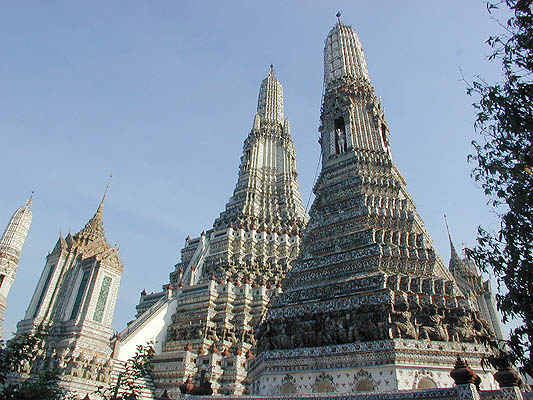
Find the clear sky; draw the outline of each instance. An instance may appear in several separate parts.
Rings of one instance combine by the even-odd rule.
[[[105,1],[82,2],[60,1],[5,1],[0,8],[0,231],[34,189],[33,221],[20,261],[18,273],[8,299],[4,329],[7,337],[24,315],[49,252],[53,249],[59,233],[78,232],[95,212],[111,171],[113,176],[104,211],[105,234],[111,244],[119,243],[121,258],[125,266],[113,326],[120,331],[134,315],[141,290],[159,291],[178,261],[186,235],[195,236],[210,228],[234,189],[243,142],[252,126],[260,83],[272,63],[284,87],[286,116],[290,119],[296,150],[300,187],[305,206],[310,195],[319,155],[318,128],[323,76],[323,44],[339,10],[343,10],[342,21],[353,26],[363,45],[372,82],[385,108],[394,160],[404,175],[410,192],[442,258],[448,263],[449,247],[443,216],[446,212],[456,247],[474,245],[477,224],[496,228],[496,218],[487,210],[485,198],[469,176],[471,168],[465,158],[472,149],[474,111],[459,69],[469,81],[477,73],[492,81],[500,77],[500,67],[485,60],[490,51],[484,40],[501,29],[488,15],[482,0],[335,1]]]

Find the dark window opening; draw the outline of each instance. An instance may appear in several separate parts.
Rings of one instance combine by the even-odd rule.
[[[48,288],[55,266],[51,266],[49,270],[45,281],[38,300],[33,316],[34,319],[37,315],[42,304],[43,300]]]
[[[91,271],[87,270],[83,273],[82,277],[78,290],[78,291],[74,304],[70,317],[70,319],[74,319],[77,315],[80,308],[84,293],[88,282],[90,272]]]
[[[342,117],[334,119],[335,141],[335,153],[338,154],[346,152],[347,148],[346,134],[344,118]]]
[[[246,171],[248,170],[251,162],[251,151],[249,150],[247,150],[245,154],[245,156],[243,170]]]
[[[0,275],[0,286],[1,288],[5,277],[5,275],[1,274]]]

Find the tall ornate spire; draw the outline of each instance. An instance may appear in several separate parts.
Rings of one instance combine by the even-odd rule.
[[[262,81],[259,94],[257,110],[262,122],[275,123],[283,123],[284,117],[284,109],[283,88],[279,80],[275,77],[273,64],[270,65],[269,75]]]
[[[391,156],[388,138],[389,131],[380,101],[376,96],[370,81],[365,58],[361,44],[356,34],[351,26],[345,25],[339,19],[337,23],[329,33],[324,47],[324,85],[325,89],[322,108],[320,132],[323,134],[321,139],[323,164],[327,164],[329,160],[340,154],[353,151],[360,154],[370,151],[385,162],[390,162]]]
[[[290,134],[290,125],[288,119],[284,118],[283,89],[281,82],[274,76],[274,69],[271,64],[268,76],[262,81],[259,92],[258,105],[253,127],[244,144],[238,181],[233,195],[226,207],[226,209],[215,222],[215,227],[219,229],[231,223],[236,226],[243,224],[249,227],[253,225],[264,229],[300,232],[301,228],[305,225],[306,218],[298,188],[294,147]]]
[[[338,13],[338,22],[327,36],[324,53],[324,83],[327,90],[342,83],[338,79],[345,78],[370,82],[370,81],[363,49],[358,37],[352,27],[343,24],[340,20],[340,16]]]
[[[24,205],[17,209],[10,220],[0,240],[0,338],[3,334],[1,322],[3,321],[3,312],[7,306],[7,297],[16,275],[20,255],[28,232],[32,221],[32,212],[30,208],[32,197],[31,195]]]

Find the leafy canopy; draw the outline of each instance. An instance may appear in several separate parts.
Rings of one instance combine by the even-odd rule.
[[[533,25],[532,0],[503,0],[487,3],[487,10],[492,14],[500,7],[507,7],[512,15],[502,27],[504,33],[488,38],[487,43],[493,51],[488,60],[502,62],[502,81],[491,84],[479,77],[467,87],[468,94],[478,99],[473,105],[477,113],[475,128],[482,138],[472,142],[476,152],[468,158],[476,164],[471,174],[489,198],[488,204],[500,219],[499,230],[493,231],[479,226],[476,247],[466,251],[481,269],[494,274],[498,281],[500,292],[496,297],[498,307],[502,314],[504,322],[514,319],[521,321],[520,325],[511,331],[509,339],[503,347],[511,363],[522,365],[522,371],[533,376],[533,195],[533,81]]]

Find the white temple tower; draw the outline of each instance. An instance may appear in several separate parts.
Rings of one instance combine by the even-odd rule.
[[[60,384],[71,392],[84,396],[109,381],[112,368],[111,356],[112,350],[110,341],[115,331],[111,327],[117,295],[123,270],[117,248],[109,245],[105,236],[102,217],[105,197],[107,189],[96,212],[83,229],[74,235],[69,234],[64,238],[60,236],[52,252],[48,254],[43,271],[23,320],[17,324],[17,334],[31,331],[41,324],[48,328],[44,352],[40,356],[43,363],[57,363],[61,375]],[[31,368],[39,368],[41,363],[33,363]]]
[[[316,197],[310,211],[310,218],[302,242],[300,256],[283,281],[283,292],[271,299],[265,319],[257,332],[258,354],[250,364],[249,374],[254,394],[265,395],[389,391],[454,386],[449,374],[454,367],[457,355],[466,358],[482,379],[481,388],[494,388],[495,382],[490,373],[481,369],[480,360],[488,352],[477,340],[479,334],[490,334],[490,326],[484,320],[478,306],[463,295],[453,276],[433,249],[432,240],[406,188],[406,182],[393,162],[388,138],[389,132],[382,107],[371,84],[361,43],[351,26],[345,25],[339,20],[327,36],[324,52],[324,93],[319,131],[323,167],[314,188]]]
[[[3,335],[2,321],[4,320],[3,313],[7,306],[7,298],[11,287],[15,278],[20,255],[28,232],[32,221],[32,212],[30,208],[32,201],[32,196],[26,202],[26,204],[17,209],[10,220],[0,240],[0,339]]]

